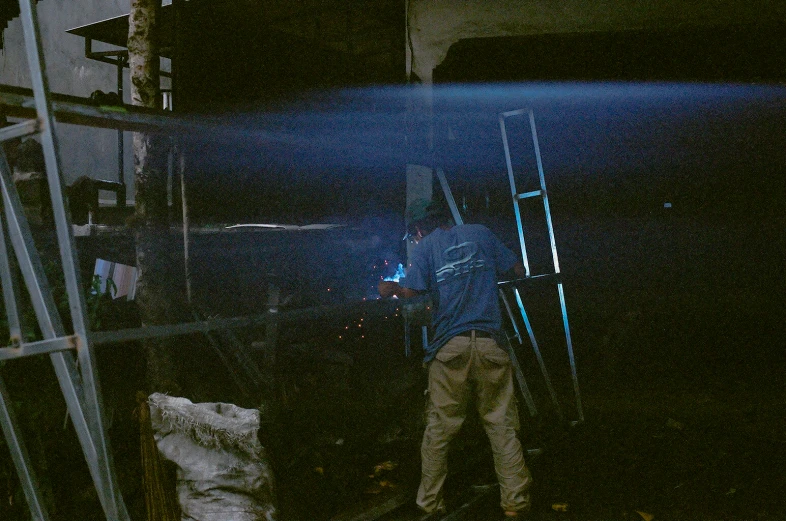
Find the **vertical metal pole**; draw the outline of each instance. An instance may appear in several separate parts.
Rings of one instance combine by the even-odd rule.
[[[116,196],[116,206],[123,208],[126,206],[126,190],[124,170],[124,134],[123,130],[117,130],[118,168],[118,180],[122,185]],[[122,104],[124,96],[123,79],[123,74],[125,59],[123,56],[117,56],[117,88],[119,100]]]
[[[523,342],[520,332],[517,325],[509,302],[502,288],[499,288],[499,294],[500,298],[503,302],[508,315],[509,319],[514,330],[515,337],[517,338],[519,344],[522,344]]]
[[[62,263],[74,331],[79,340],[77,351],[84,389],[85,411],[98,460],[98,477],[97,488],[106,516],[111,519],[129,519],[115,479],[111,454],[107,443],[100,388],[95,375],[96,361],[88,340],[85,319],[85,304],[79,279],[79,265],[76,258],[70,221],[62,191],[57,144],[54,132],[54,119],[52,113],[45,65],[34,3],[30,0],[19,0],[25,42],[37,114],[42,128],[41,139]]]
[[[499,115],[499,121],[502,137],[508,175],[513,201],[514,210],[519,236],[523,262],[526,276],[530,277],[530,269],[524,239],[524,233],[522,220],[514,174],[512,166],[511,156],[506,129],[505,120],[506,115]]]
[[[538,140],[533,111],[529,109],[529,119],[534,148],[535,153],[542,196],[549,235],[555,273],[560,273],[560,270],[553,228],[544,174]]]
[[[578,416],[580,422],[584,422],[584,417],[579,386],[573,349],[565,301],[563,286],[561,282],[557,285],[565,333],[570,365]]]
[[[0,376],[0,422],[14,462],[21,485],[27,500],[33,521],[47,521],[49,518],[33,468],[19,431],[17,422],[10,398],[6,389],[2,376]]]
[[[6,313],[8,321],[9,333],[10,341],[13,346],[23,341],[16,297],[16,292],[13,275],[11,269],[11,262],[8,253],[7,244],[4,229],[4,220],[0,214],[0,278]],[[5,155],[0,144],[0,162],[5,162]]]
[[[541,353],[532,328],[526,312],[518,289],[514,287],[514,292],[517,303],[526,328],[534,351],[554,407],[561,422],[565,420],[555,391],[553,387]]]
[[[455,223],[458,225],[463,224],[463,220],[455,202],[452,192],[447,182],[444,172],[441,168],[437,168],[436,171],[441,186]]]
[[[183,226],[184,264],[184,272],[186,287],[187,302],[191,305],[193,296],[192,291],[190,263],[190,250],[189,246],[190,236],[190,224],[186,181],[185,176],[185,154],[180,146],[175,146],[175,152],[177,159],[181,193],[181,199]]]
[[[48,339],[64,336],[64,329],[44,271],[43,266],[32,239],[32,234],[24,216],[24,211],[15,188],[4,153],[0,152],[0,183],[10,239],[43,336]],[[58,352],[50,354],[51,360],[90,471],[99,493],[99,499],[104,500],[104,495],[100,493],[104,486],[101,476],[101,467],[93,439],[92,427],[89,423],[85,413],[85,398],[81,383],[81,379],[73,355],[69,353]]]

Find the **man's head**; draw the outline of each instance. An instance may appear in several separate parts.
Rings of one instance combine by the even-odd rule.
[[[406,214],[408,225],[408,233],[414,237],[418,236],[423,237],[430,233],[441,226],[450,224],[450,218],[444,207],[437,202],[425,199],[416,199],[409,204],[407,208]]]

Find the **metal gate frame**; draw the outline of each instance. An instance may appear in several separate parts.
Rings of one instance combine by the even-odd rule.
[[[556,283],[571,373],[577,417],[569,423],[575,425],[584,421],[584,417],[568,316],[553,227],[533,110],[528,108],[499,113],[499,122],[508,178],[512,197],[522,260],[526,275],[524,279],[499,282],[499,295],[508,317],[513,334],[508,340],[515,338],[519,344],[523,344],[523,338],[516,323],[509,297],[514,299],[529,338],[534,353],[543,377],[556,414],[562,423],[565,419],[556,392],[553,386],[521,296],[519,285],[544,279],[555,279]],[[553,264],[554,273],[532,274],[527,253],[523,222],[519,205],[523,199],[540,197],[543,202]],[[528,116],[529,124],[536,162],[540,189],[524,193],[518,193],[511,157],[506,124],[508,118],[523,116]],[[436,166],[435,171],[441,186],[447,204],[456,224],[463,224],[463,219],[451,191],[443,169]],[[536,414],[535,404],[519,368],[516,373],[523,396],[532,416]],[[515,351],[509,349],[514,365],[518,368]]]
[[[562,280],[560,274],[560,269],[552,220],[534,115],[532,108],[524,108],[505,112],[499,114],[499,122],[505,157],[507,170],[523,261],[526,273],[526,279],[547,278],[555,279],[556,283],[570,368],[577,414],[579,418],[571,424],[583,422],[584,418],[574,353]],[[553,273],[532,275],[527,254],[520,205],[524,199],[540,197],[544,207],[553,265]],[[523,193],[518,192],[512,162],[506,123],[509,118],[527,115],[535,157],[540,189]],[[526,312],[518,289],[514,282],[513,286],[515,298],[553,402],[561,419],[562,415],[559,405]]]

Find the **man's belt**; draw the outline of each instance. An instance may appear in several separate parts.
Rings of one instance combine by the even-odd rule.
[[[470,330],[459,333],[455,336],[472,337],[474,332],[475,338],[493,338],[492,334],[486,331],[478,330]]]

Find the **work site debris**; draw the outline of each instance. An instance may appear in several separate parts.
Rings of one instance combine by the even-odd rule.
[[[379,464],[375,465],[373,472],[367,477],[375,481],[364,490],[364,494],[377,494],[381,492],[385,489],[393,489],[397,487],[395,483],[389,479],[384,477],[384,475],[398,467],[398,463],[391,461],[386,461]]]
[[[568,504],[566,503],[553,503],[552,506],[552,510],[556,511],[557,512],[567,512],[568,510]]]
[[[259,411],[255,409],[243,409],[231,404],[219,403],[194,404],[186,399],[155,393],[148,398],[154,437],[163,456],[177,465],[177,491],[183,519],[198,521],[275,521],[276,517],[273,476],[257,434],[260,422]]]
[[[371,477],[378,477],[386,471],[390,471],[395,469],[399,465],[392,461],[386,461],[379,464],[374,467],[374,473]]]

